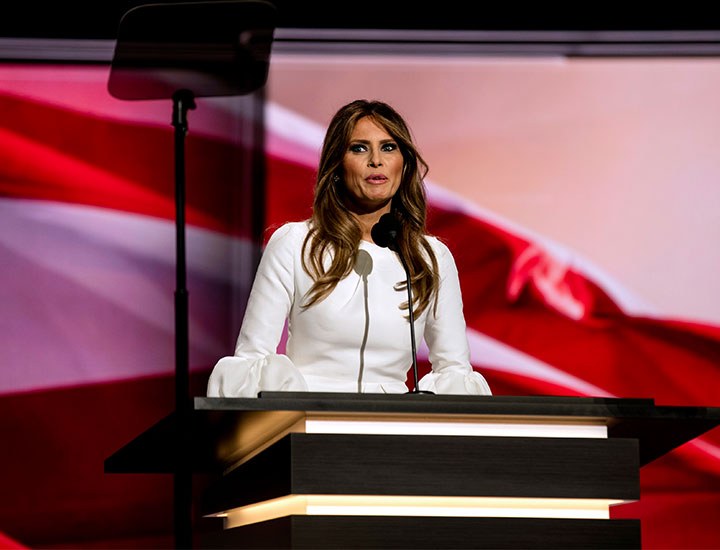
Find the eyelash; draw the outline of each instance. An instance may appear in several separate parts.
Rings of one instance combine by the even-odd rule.
[[[366,151],[366,146],[361,144],[354,144],[349,147],[349,151],[356,153],[361,153]],[[393,143],[387,143],[381,146],[381,151],[389,152],[397,150],[397,145]]]

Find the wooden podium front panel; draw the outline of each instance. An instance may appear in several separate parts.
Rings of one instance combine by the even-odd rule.
[[[293,494],[346,495],[408,495],[602,499],[635,500],[639,498],[638,443],[631,439],[592,439],[487,437],[301,434],[289,435],[233,470],[207,491],[203,504],[203,514],[213,514],[254,503]]]
[[[307,549],[355,548],[371,549],[436,549],[440,548],[477,549],[532,548],[541,549],[579,549],[640,548],[640,520],[581,520],[518,518],[453,518],[419,517],[345,516],[289,516],[269,521],[209,534],[202,541],[204,548]]]

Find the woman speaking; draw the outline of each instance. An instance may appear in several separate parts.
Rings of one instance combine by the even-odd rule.
[[[428,168],[414,146],[407,124],[393,108],[383,102],[359,100],[342,107],[332,119],[324,140],[315,190],[312,217],[306,221],[285,224],[273,233],[260,261],[233,357],[223,357],[212,370],[208,385],[209,397],[255,397],[259,391],[294,391],[392,393],[407,393],[405,382],[412,360],[406,273],[397,253],[405,259],[412,285],[415,340],[426,339],[432,371],[420,380],[419,389],[436,393],[490,395],[486,380],[471,368],[458,274],[450,251],[436,238],[426,235],[426,203],[423,179]],[[373,243],[372,229],[384,214],[391,214],[400,229],[394,251]],[[285,355],[276,354],[286,320],[289,328]]]

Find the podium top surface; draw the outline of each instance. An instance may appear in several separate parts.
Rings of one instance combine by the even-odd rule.
[[[629,419],[699,421],[713,426],[720,425],[720,407],[657,406],[651,398],[612,398],[565,396],[477,396],[421,394],[375,394],[300,392],[261,392],[257,398],[217,398],[195,397],[193,414],[235,414],[244,412],[273,410],[340,413],[389,413],[498,416],[521,417],[569,417],[602,418],[607,420],[610,426]]]
[[[483,396],[416,394],[375,394],[304,392],[261,392],[257,398],[218,398],[196,397],[194,401],[194,411],[252,411],[275,410],[343,412],[404,413],[472,414],[485,415],[558,415],[615,417],[656,409],[653,399],[630,399],[560,396]]]

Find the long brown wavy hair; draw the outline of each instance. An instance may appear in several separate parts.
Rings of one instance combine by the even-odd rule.
[[[396,142],[404,160],[401,182],[391,202],[391,212],[403,227],[397,247],[406,261],[411,277],[414,311],[418,317],[437,296],[439,281],[437,260],[426,238],[426,201],[424,180],[429,168],[414,146],[408,126],[399,114],[389,105],[378,101],[356,100],[342,107],[332,119],[324,140],[314,194],[313,212],[309,224],[310,228],[302,246],[302,266],[314,281],[303,307],[309,307],[327,297],[339,282],[351,272],[362,235],[361,227],[346,206],[346,193],[342,163],[356,124],[361,118],[368,117],[386,131]],[[405,290],[405,280],[395,284],[396,290]],[[331,260],[327,268],[323,260],[328,256]],[[400,308],[407,309],[408,305],[406,301]]]

